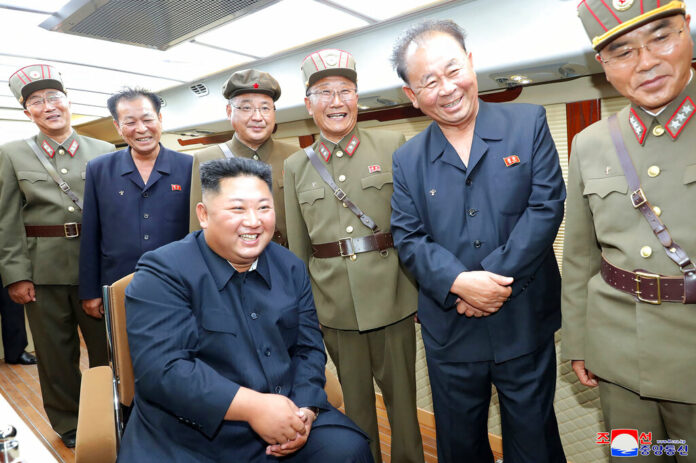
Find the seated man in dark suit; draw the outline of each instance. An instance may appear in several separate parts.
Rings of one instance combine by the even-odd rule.
[[[346,417],[329,404],[323,389],[326,359],[306,266],[286,248],[271,242],[275,226],[270,166],[257,161],[237,157],[210,161],[201,165],[202,201],[195,209],[203,229],[142,256],[135,275],[126,292],[127,327],[136,385],[134,407],[122,443],[118,461],[217,462],[261,462],[282,460],[289,462],[373,462],[366,436]]]

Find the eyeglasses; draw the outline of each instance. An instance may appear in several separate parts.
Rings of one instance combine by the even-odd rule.
[[[312,95],[316,96],[320,101],[325,102],[332,101],[337,94],[341,100],[345,102],[353,100],[356,96],[357,92],[357,88],[349,89],[344,89],[332,90],[326,89],[313,92],[308,92],[308,95]]]
[[[246,105],[238,106],[231,104],[231,106],[240,111],[244,114],[250,116],[256,111],[260,111],[258,112],[263,116],[269,116],[274,109],[274,107],[268,106],[254,107],[250,105]]]
[[[674,29],[659,30],[649,37],[643,45],[637,46],[628,45],[604,52],[604,57],[600,53],[600,58],[603,63],[614,68],[626,68],[635,66],[638,62],[639,58],[639,50],[644,48],[654,55],[661,56],[670,55],[679,42],[680,34],[684,31],[684,27],[678,30]]]
[[[54,105],[60,102],[65,96],[65,95],[58,93],[47,94],[45,97],[36,97],[32,98],[27,102],[27,106],[31,106],[37,108],[38,108],[46,104]]]

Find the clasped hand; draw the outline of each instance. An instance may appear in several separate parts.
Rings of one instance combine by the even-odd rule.
[[[453,283],[450,291],[458,296],[456,303],[456,309],[459,314],[469,317],[486,317],[498,311],[511,295],[511,285],[514,281],[513,277],[508,277],[485,271],[471,271],[460,273]]]

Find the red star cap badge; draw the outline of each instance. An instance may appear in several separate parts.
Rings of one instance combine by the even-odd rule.
[[[254,83],[253,86],[255,89],[259,88],[259,84],[258,83]]]

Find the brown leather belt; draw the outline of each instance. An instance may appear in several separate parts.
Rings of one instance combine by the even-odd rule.
[[[665,302],[691,303],[685,300],[685,276],[664,276],[640,270],[634,272],[625,270],[608,263],[603,256],[601,266],[601,275],[606,283],[618,290],[632,295],[642,302],[653,304],[659,304]],[[691,293],[696,282],[693,278],[687,278],[686,282],[690,289],[687,293]]]
[[[67,223],[60,225],[25,225],[26,237],[56,237],[75,238],[80,235],[81,228],[81,224],[73,222],[71,223]]]
[[[345,238],[335,242],[312,245],[313,251],[313,256],[318,258],[345,257],[350,257],[356,254],[373,251],[385,251],[393,247],[393,239],[391,233],[379,233],[357,238]]]

